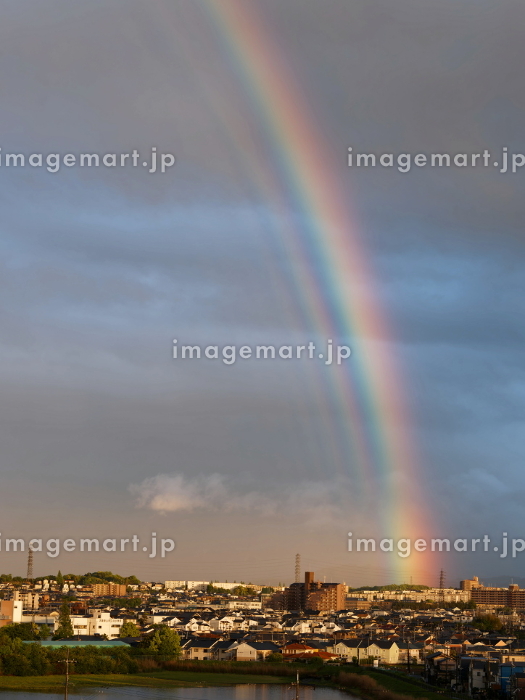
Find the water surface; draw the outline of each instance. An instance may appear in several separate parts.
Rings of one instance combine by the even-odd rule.
[[[151,700],[295,700],[295,688],[284,685],[264,685],[242,684],[233,686],[221,687],[178,688],[163,689],[138,687],[104,688],[93,688],[70,692],[70,700]],[[315,688],[306,686],[300,688],[300,700],[358,700],[350,695],[331,688]],[[0,700],[21,700],[25,698],[32,700],[50,700],[56,698],[62,698],[64,694],[30,692],[26,691],[0,691]]]

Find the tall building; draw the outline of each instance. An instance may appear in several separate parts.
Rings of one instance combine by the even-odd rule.
[[[127,586],[122,584],[109,583],[107,584],[93,584],[93,592],[95,596],[125,596],[127,591]]]
[[[520,589],[517,584],[512,584],[507,588],[485,587],[481,586],[471,591],[471,600],[477,604],[482,605],[490,605],[513,608],[525,609],[525,589]]]
[[[314,572],[305,572],[305,582],[294,582],[280,594],[273,596],[268,603],[268,607],[275,607],[293,611],[313,610],[321,612],[330,612],[345,609],[346,595],[345,586],[341,583],[325,583],[314,580]]]
[[[460,581],[460,589],[466,591],[470,591],[481,587],[483,585],[479,581],[479,577],[475,576],[471,579],[469,579]]]
[[[471,600],[477,604],[482,605],[525,609],[525,589],[520,589],[517,584],[510,584],[508,588],[498,587],[487,587],[480,583],[478,577],[474,577],[471,579],[460,581],[460,586],[462,590],[470,591]]]

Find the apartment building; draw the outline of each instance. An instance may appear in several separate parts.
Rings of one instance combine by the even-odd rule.
[[[106,636],[110,639],[118,638],[120,634],[120,629],[124,622],[123,618],[112,618],[107,610],[90,610],[88,615],[71,615],[71,621],[75,636],[94,635]]]
[[[94,584],[92,588],[94,596],[98,597],[111,596],[125,596],[127,592],[127,586],[123,584],[109,583],[105,584]]]
[[[304,583],[293,583],[281,593],[275,594],[268,602],[269,607],[273,607],[272,600],[275,604],[284,606],[284,609],[292,611],[309,610],[315,610],[321,612],[334,612],[345,608],[346,600],[346,593],[345,586],[340,583],[325,583],[314,580],[314,572],[305,572],[305,579]]]

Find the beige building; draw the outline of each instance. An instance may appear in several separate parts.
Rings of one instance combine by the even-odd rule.
[[[108,583],[106,584],[93,584],[93,592],[94,596],[100,597],[107,596],[125,596],[127,593],[127,586],[123,584]]]
[[[0,628],[14,623],[19,623],[22,621],[23,603],[17,599],[12,600],[0,600]]]
[[[327,583],[315,581],[313,572],[305,572],[305,578],[304,583],[293,583],[281,593],[274,594],[268,602],[268,606],[274,609],[297,610],[315,610],[324,613],[333,612],[344,609],[346,604],[345,595],[345,586],[341,583]]]

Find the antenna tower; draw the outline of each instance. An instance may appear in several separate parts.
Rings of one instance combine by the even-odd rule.
[[[29,580],[33,579],[33,551],[31,547],[29,547],[28,559],[27,566],[27,579]]]

